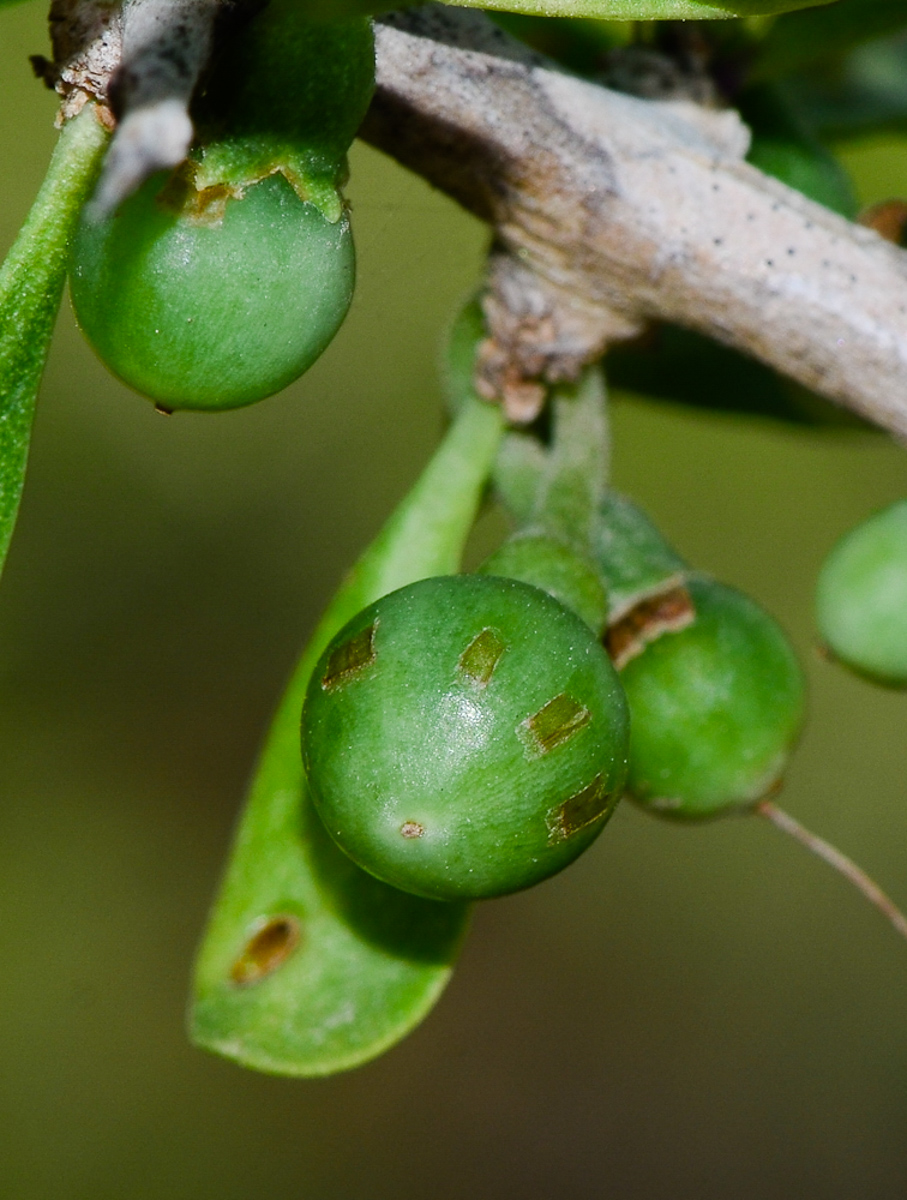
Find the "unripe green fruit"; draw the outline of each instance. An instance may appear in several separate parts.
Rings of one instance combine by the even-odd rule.
[[[618,677],[589,627],[550,596],[519,581],[467,575],[424,580],[386,596],[357,615],[331,643],[313,673],[303,712],[302,731],[304,763],[314,802],[332,838],[359,866],[394,886],[426,897],[448,900],[490,897],[528,887],[564,868],[595,839],[623,792],[629,719]]]
[[[893,686],[907,686],[907,500],[901,500],[873,515],[842,538],[825,561],[818,580],[816,601],[818,626],[822,637],[836,657],[849,666],[877,682]]]
[[[218,45],[206,86],[193,108],[197,139],[189,158],[173,176],[152,178],[113,214],[98,220],[83,216],[74,245],[71,292],[78,322],[101,359],[125,382],[166,409],[222,409],[246,405],[275,393],[303,373],[325,349],[346,315],[354,288],[354,255],[348,215],[339,189],[347,176],[346,151],[367,108],[374,84],[374,41],[368,21],[314,22],[296,0],[272,0]]]
[[[220,222],[194,218],[175,211],[161,198],[162,176],[153,177],[112,216],[98,222],[83,221],[77,234],[70,292],[79,324],[100,357],[124,382],[168,409],[224,409],[250,404],[282,389],[306,370],[331,340],[348,310],[354,283],[354,253],[347,216],[331,224],[313,204],[303,203],[283,177],[276,174],[249,188],[242,199],[227,199]]]
[[[709,817],[754,805],[778,783],[802,724],[805,681],[783,630],[755,602],[733,589],[709,579],[693,577],[685,582],[694,611],[685,627],[662,633],[650,641],[641,640],[641,652],[627,659],[620,673],[630,708],[632,728],[627,793],[652,811],[679,818]]]

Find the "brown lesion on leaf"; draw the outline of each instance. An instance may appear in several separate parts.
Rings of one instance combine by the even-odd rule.
[[[582,730],[591,721],[591,714],[585,706],[567,693],[561,693],[524,721],[519,728],[523,741],[534,755],[545,755],[567,742]]]
[[[371,625],[355,634],[334,648],[329,657],[326,669],[322,677],[321,686],[325,691],[344,686],[376,661],[376,654],[374,644],[375,633],[378,623],[376,619]]]
[[[604,777],[599,773],[592,782],[560,804],[550,809],[546,816],[550,844],[566,840],[581,830],[594,823],[608,812],[615,794],[608,791]]]
[[[421,823],[414,821],[406,821],[401,825],[400,832],[403,837],[409,839],[417,839],[422,837],[424,833],[424,827]]]
[[[619,670],[645,650],[646,646],[666,633],[679,631],[691,624],[695,620],[696,612],[692,597],[684,585],[676,585],[665,591],[645,598],[628,611],[605,632],[605,647],[615,666]]]
[[[507,648],[502,636],[490,626],[480,632],[469,644],[458,659],[458,671],[478,688],[485,688],[490,681],[499,661]]]
[[[259,923],[242,952],[231,968],[229,975],[231,982],[239,986],[249,986],[257,983],[277,970],[290,956],[299,944],[301,935],[300,924],[296,917],[285,914],[270,917]]]

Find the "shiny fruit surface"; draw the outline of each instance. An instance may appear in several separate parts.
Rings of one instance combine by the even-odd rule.
[[[578,616],[535,587],[509,579],[464,575],[425,580],[390,594],[364,610],[333,640],[314,671],[303,710],[303,758],[316,807],[334,841],[361,867],[396,887],[435,899],[475,899],[525,889],[565,867],[598,836],[623,791],[628,737],[627,707],[617,675],[593,633]]]
[[[70,293],[79,323],[96,352],[121,380],[167,409],[223,409],[247,405],[279,391],[306,370],[328,344],[346,314],[354,287],[354,255],[348,219],[329,222],[314,205],[302,202],[284,178],[276,174],[249,188],[241,199],[227,199],[220,214],[191,215],[171,204],[161,176],[153,177],[113,215],[98,222],[83,220],[77,236]]]

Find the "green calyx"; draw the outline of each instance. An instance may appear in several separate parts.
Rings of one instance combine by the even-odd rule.
[[[632,731],[627,793],[644,807],[667,817],[704,818],[751,807],[777,787],[801,727],[804,707],[804,681],[800,668],[782,629],[755,602],[735,590],[706,577],[689,576],[683,588],[689,598],[685,613],[676,590],[668,623],[650,639],[638,639],[636,653],[626,659],[619,674],[631,709]]]
[[[641,602],[669,591],[682,581],[688,570],[687,565],[667,542],[646,513],[630,499],[614,491],[608,491],[600,500],[592,542],[593,556],[609,597],[609,624],[613,625]]]
[[[303,751],[307,777],[318,812],[334,840],[359,866],[396,887],[430,898],[447,900],[491,897],[528,887],[564,868],[597,837],[620,797],[625,776],[628,723],[626,704],[617,676],[593,633],[577,616],[539,589],[513,580],[481,575],[443,577],[420,582],[384,598],[357,615],[333,641],[314,670],[303,711]]]
[[[894,687],[907,687],[907,500],[901,500],[874,514],[842,538],[825,561],[817,583],[816,602],[817,621],[822,638],[835,657],[854,670],[875,682]]]
[[[216,57],[216,67],[198,109],[199,145],[193,153],[194,187],[201,195],[240,194],[250,185],[275,173],[283,174],[300,198],[317,206],[329,222],[341,220],[344,205],[339,191],[347,176],[346,153],[367,110],[374,86],[374,40],[370,22],[363,17],[331,22],[307,20],[296,0],[272,0],[250,22],[232,30]]]

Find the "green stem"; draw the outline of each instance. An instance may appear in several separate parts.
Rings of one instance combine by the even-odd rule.
[[[445,986],[465,928],[469,907],[424,900],[391,888],[359,870],[326,834],[308,797],[299,748],[299,717],[311,670],[330,638],[359,610],[390,591],[423,577],[455,572],[503,432],[500,410],[468,398],[444,441],[414,487],[344,582],[319,624],[289,684],[264,747],[221,890],[198,958],[190,1032],[197,1044],[260,1070],[295,1076],[322,1075],[355,1066],[385,1050],[423,1018]]]
[[[572,545],[581,553],[588,554],[598,509],[607,484],[610,452],[605,383],[601,369],[589,367],[575,386],[558,386],[553,393],[554,437],[537,490],[534,510],[528,523],[535,524]]]
[[[39,193],[18,236],[0,270],[0,571],[9,547],[23,489],[30,436],[38,390],[63,289],[70,245],[80,210],[96,176],[109,135],[95,117],[94,106],[90,105],[64,126]]]

